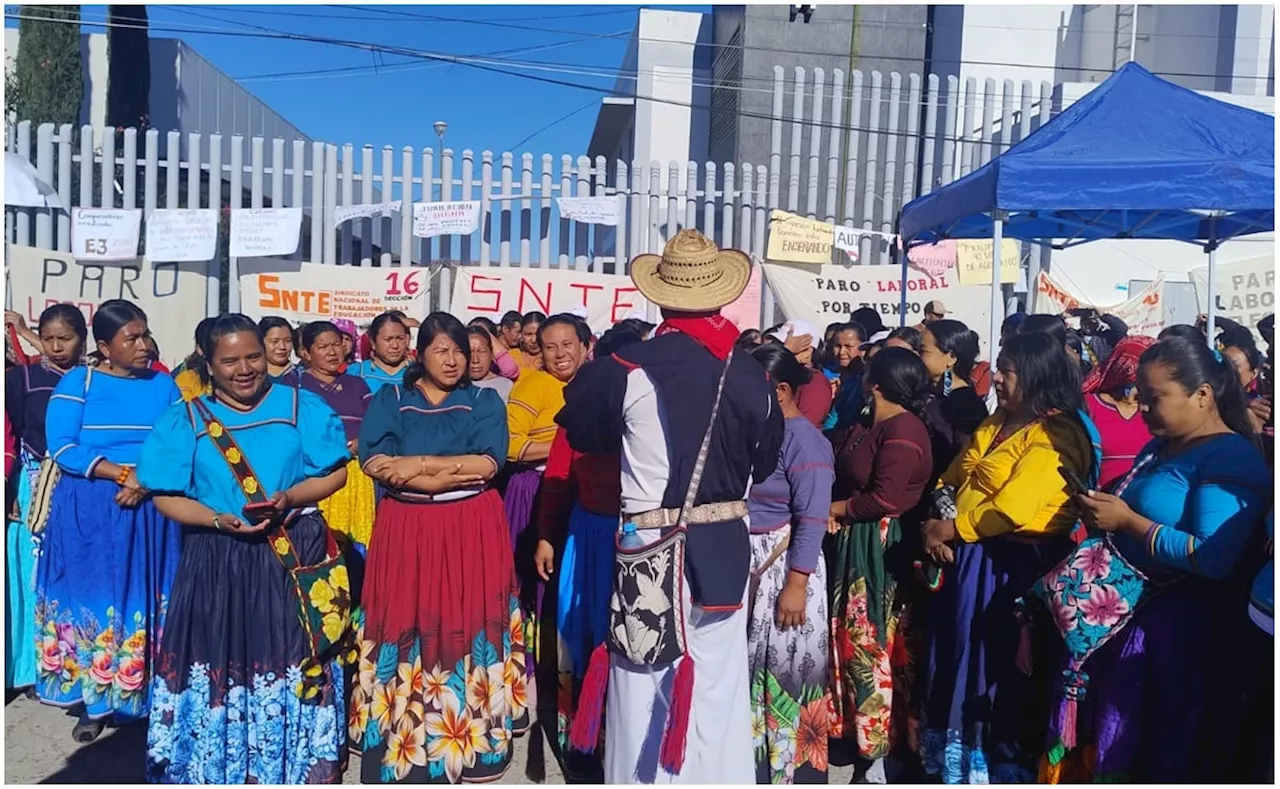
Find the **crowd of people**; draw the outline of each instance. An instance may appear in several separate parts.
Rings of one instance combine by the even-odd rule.
[[[596,336],[582,314],[513,313],[463,323],[451,314],[382,313],[363,331],[349,320],[291,323],[226,313],[198,323],[193,352],[172,372],[160,365],[144,312],[126,300],[98,304],[90,323],[71,305],[50,306],[32,329],[8,314],[6,390],[6,688],[78,713],[71,737],[90,743],[107,727],[146,724],[148,780],[178,783],[336,783],[358,753],[361,783],[494,782],[511,767],[514,737],[545,736],[570,783],[826,783],[832,765],[854,765],[856,782],[1247,782],[1272,780],[1272,318],[1252,330],[1219,318],[1213,339],[1202,322],[1140,337],[1109,315],[1011,315],[984,355],[979,335],[931,301],[920,325],[887,329],[869,307],[821,331],[801,320],[744,333],[718,313],[747,287],[751,261],[687,229],[630,267],[637,290],[663,312],[660,326],[633,315]]]

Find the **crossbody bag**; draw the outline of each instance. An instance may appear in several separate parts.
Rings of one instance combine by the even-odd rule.
[[[51,509],[53,492],[61,476],[61,470],[53,458],[50,448],[46,446],[45,456],[40,462],[32,492],[28,512],[27,525],[33,535],[42,533],[47,524]],[[87,401],[93,370],[92,366],[87,365],[82,396]]]

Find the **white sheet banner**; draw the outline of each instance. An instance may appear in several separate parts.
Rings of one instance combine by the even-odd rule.
[[[388,215],[392,212],[400,212],[402,208],[402,201],[390,201],[381,203],[338,206],[334,209],[333,219],[335,228],[349,220]]]
[[[1224,316],[1247,327],[1256,334],[1256,323],[1266,315],[1275,312],[1275,286],[1276,266],[1274,256],[1219,264],[1215,266],[1215,287],[1216,314]],[[1208,313],[1208,268],[1191,269],[1190,277],[1196,291],[1199,313]]]
[[[137,259],[142,213],[142,209],[85,208],[72,208],[72,248],[76,259],[93,262],[125,261]]]
[[[617,226],[619,222],[619,199],[615,196],[583,196],[579,197],[561,197],[557,199],[562,217],[583,223],[610,226]]]
[[[853,311],[863,307],[871,307],[881,314],[883,322],[887,327],[898,327],[901,313],[902,269],[896,265],[862,266],[823,265],[820,269],[767,263],[763,266],[768,283],[787,320],[805,320],[820,330],[831,323],[847,321]],[[938,279],[912,271],[907,283],[907,311],[905,325],[918,325],[923,317],[923,307],[929,300],[938,299],[944,301],[949,317],[960,321],[979,334],[982,349],[986,349],[989,308],[989,288],[958,285],[955,272],[951,270]]]
[[[462,201],[460,202],[430,202],[414,204],[413,235],[420,238],[427,238],[445,235],[467,235],[474,232],[479,228],[480,216],[480,201]]]
[[[400,310],[416,318],[424,318],[428,311],[428,299],[431,274],[428,268],[379,268],[301,263],[296,270],[260,271],[240,276],[242,312],[255,320],[270,315],[278,315],[296,324],[316,320],[350,319],[363,328],[377,315],[390,310]]]
[[[6,277],[13,309],[23,315],[29,325],[35,326],[42,311],[53,304],[65,302],[77,306],[90,322],[97,307],[104,301],[122,298],[134,302],[147,314],[150,330],[156,339],[163,360],[171,367],[191,352],[194,326],[206,313],[206,263],[153,262],[146,258],[134,258],[127,262],[100,264],[78,261],[72,254],[23,246],[9,245]]]
[[[593,331],[602,332],[634,310],[645,310],[648,305],[627,276],[597,274],[558,269],[510,269],[465,267],[456,270],[450,311],[465,323],[476,317],[490,317],[514,310],[521,313],[539,311],[549,315],[584,308]]]
[[[157,209],[148,217],[146,225],[145,251],[148,258],[158,262],[196,262],[212,260],[216,253],[218,237],[218,209]]]
[[[230,232],[230,257],[289,256],[298,249],[302,217],[302,207],[288,208],[233,209],[231,213]]]
[[[1121,319],[1128,327],[1129,333],[1154,337],[1164,328],[1163,278],[1159,276],[1144,288],[1125,301],[1112,305],[1100,305],[1092,304],[1081,298],[1064,284],[1044,271],[1039,271],[1032,311],[1037,314],[1062,314],[1068,310],[1080,308],[1092,308],[1101,313],[1111,314]]]

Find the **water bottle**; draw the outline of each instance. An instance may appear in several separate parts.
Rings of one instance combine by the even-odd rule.
[[[644,546],[644,541],[639,537],[636,525],[632,522],[628,522],[623,525],[622,532],[618,547],[624,550],[632,550],[640,548]]]

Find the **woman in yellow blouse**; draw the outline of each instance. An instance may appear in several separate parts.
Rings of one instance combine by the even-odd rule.
[[[207,363],[204,358],[202,349],[208,340],[215,318],[205,318],[198,323],[194,331],[195,349],[182,363],[182,369],[174,373],[174,381],[178,388],[184,401],[189,402],[199,397],[212,393],[212,387]]]
[[[504,502],[512,541],[521,603],[524,608],[527,633],[526,643],[536,658],[527,664],[531,675],[537,655],[537,611],[540,607],[541,589],[533,562],[538,536],[536,529],[525,531],[531,520],[534,503],[557,427],[554,419],[564,404],[563,390],[586,360],[590,330],[584,322],[570,315],[554,315],[540,325],[537,333],[542,369],[524,369],[511,391],[507,407],[510,442],[507,457]]]
[[[993,381],[1000,408],[979,427],[941,478],[938,493],[955,501],[955,517],[932,519],[924,524],[923,545],[933,560],[946,567],[943,584],[931,600],[921,704],[920,756],[925,771],[947,783],[1035,782],[1033,755],[1043,748],[1044,732],[1026,725],[1028,721],[1047,722],[1047,713],[1029,716],[1026,703],[1040,696],[1016,667],[1021,629],[1015,617],[1014,601],[1071,548],[1069,533],[1076,519],[1068,503],[1070,489],[1059,469],[1063,467],[1086,480],[1094,463],[1089,426],[1082,422],[1079,369],[1070,362],[1060,343],[1041,333],[1012,337],[1002,349]]]

